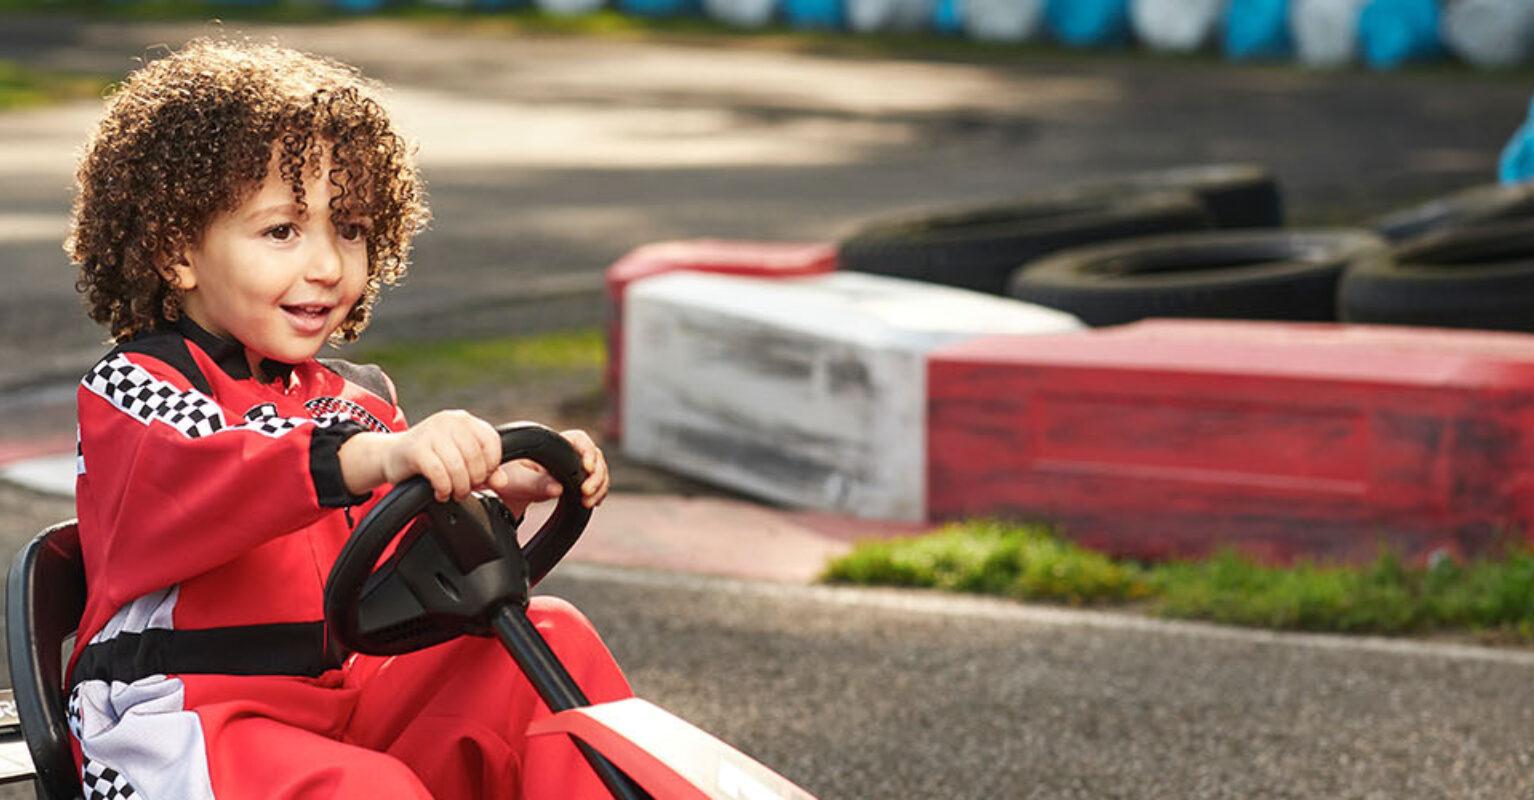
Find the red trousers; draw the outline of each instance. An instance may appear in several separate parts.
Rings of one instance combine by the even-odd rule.
[[[465,636],[436,647],[397,657],[356,656],[331,685],[316,686],[315,681],[278,679],[258,697],[218,697],[220,690],[202,691],[188,681],[187,701],[201,719],[212,786],[218,800],[319,800],[417,798],[480,800],[491,798],[565,799],[609,796],[568,737],[523,738],[525,727],[550,713],[497,640]],[[571,604],[552,598],[535,598],[528,614],[593,704],[632,696],[627,681],[587,620]]]

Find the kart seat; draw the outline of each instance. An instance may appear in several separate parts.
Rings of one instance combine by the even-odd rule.
[[[78,800],[82,794],[81,780],[73,758],[67,724],[64,668],[66,640],[74,634],[82,616],[86,599],[85,574],[77,526],[73,520],[49,527],[34,538],[14,557],[6,587],[6,636],[10,671],[22,732],[36,769],[38,797],[44,800]]]

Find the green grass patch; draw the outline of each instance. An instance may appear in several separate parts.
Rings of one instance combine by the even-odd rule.
[[[864,542],[829,566],[823,579],[833,582],[934,588],[1071,604],[1124,604],[1134,602],[1156,615],[1272,629],[1390,635],[1421,634],[1447,631],[1476,633],[1488,638],[1534,643],[1534,554],[1526,546],[1508,550],[1502,557],[1462,563],[1442,558],[1426,566],[1411,566],[1387,552],[1366,566],[1303,564],[1265,567],[1230,551],[1204,560],[1147,565],[1113,560],[1070,543],[1043,526],[1014,525],[985,521],[953,525],[924,537]]]
[[[66,100],[99,97],[104,93],[110,82],[104,78],[37,70],[23,67],[13,62],[0,59],[0,111],[39,106]]]
[[[1145,596],[1148,588],[1138,570],[1059,539],[1042,526],[1011,526],[993,522],[978,522],[952,526],[927,536],[904,539],[867,541],[829,566],[824,578],[833,582],[921,587],[1002,595],[1019,599],[1061,602],[1076,605],[1129,601]]]
[[[438,390],[505,383],[536,378],[552,372],[600,372],[607,362],[603,333],[595,328],[574,331],[502,338],[398,343],[348,352],[347,359],[363,363],[375,363],[382,367],[398,385],[430,387]]]

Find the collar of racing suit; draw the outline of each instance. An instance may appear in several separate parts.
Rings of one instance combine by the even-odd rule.
[[[221,337],[206,330],[183,314],[174,322],[174,328],[188,339],[195,343],[226,373],[237,380],[253,378],[243,345],[235,339]],[[261,370],[272,379],[280,379],[285,385],[295,365],[271,359],[262,359]]]

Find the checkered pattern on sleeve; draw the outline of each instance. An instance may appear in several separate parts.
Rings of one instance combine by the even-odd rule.
[[[147,425],[154,421],[165,423],[189,438],[199,438],[225,429],[225,420],[216,403],[202,393],[190,390],[184,391],[154,376],[119,353],[97,364],[83,379],[84,386],[127,414]]]
[[[304,406],[317,418],[324,416],[338,416],[352,420],[375,432],[389,433],[389,428],[360,404],[346,399],[329,396],[322,396],[307,401]]]
[[[198,438],[216,433],[235,431],[249,431],[272,437],[279,437],[305,425],[331,423],[336,414],[316,419],[280,416],[274,404],[263,403],[247,411],[241,424],[228,426],[222,411],[214,400],[196,390],[183,390],[155,377],[142,367],[120,354],[101,362],[84,378],[84,386],[127,414],[147,425],[154,421],[165,423],[189,438]]]
[[[82,785],[84,800],[118,800],[137,796],[137,792],[120,772],[90,759],[86,757],[83,762]]]

